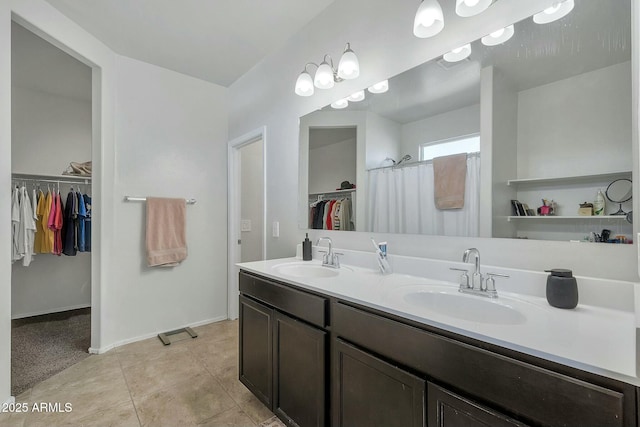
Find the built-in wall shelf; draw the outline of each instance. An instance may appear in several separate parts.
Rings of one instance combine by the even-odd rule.
[[[599,174],[592,174],[576,176],[572,176],[549,178],[535,178],[517,179],[507,180],[507,186],[531,186],[554,185],[575,184],[579,183],[598,182],[613,180],[623,178],[627,178],[631,179],[632,174],[631,171],[618,171],[620,172],[615,172]]]
[[[548,216],[508,216],[507,219],[508,221],[517,220],[540,220],[544,221],[565,220],[585,220],[589,221],[602,220],[608,220],[619,221],[626,220],[626,215],[613,215],[591,216],[569,216],[559,215],[557,216],[553,215]]]

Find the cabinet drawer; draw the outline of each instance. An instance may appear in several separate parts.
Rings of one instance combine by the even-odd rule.
[[[635,392],[632,386],[616,382],[617,389],[610,389],[463,343],[378,315],[361,310],[336,301],[332,306],[332,329],[336,335],[394,361],[421,372],[438,381],[461,390],[480,401],[533,425],[594,426],[635,426],[634,411]]]
[[[302,320],[323,328],[327,326],[327,309],[328,303],[326,298],[321,297],[291,288],[291,287],[256,277],[241,271],[239,278],[239,288],[241,293],[250,296]]]

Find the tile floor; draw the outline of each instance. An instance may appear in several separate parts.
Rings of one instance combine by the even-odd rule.
[[[188,338],[164,347],[157,337],[119,347],[102,355],[94,355],[42,382],[17,397],[15,402],[28,405],[29,411],[25,413],[0,413],[0,426],[21,427],[36,427],[71,426],[76,427],[113,426],[186,427],[190,426],[215,427],[278,427],[284,425],[238,381],[238,321],[225,321],[194,328],[199,336],[195,339]],[[33,412],[33,404],[48,403],[60,403],[62,409],[67,402],[72,405],[72,412]]]

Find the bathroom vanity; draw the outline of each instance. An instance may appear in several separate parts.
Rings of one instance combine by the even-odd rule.
[[[242,263],[240,275],[240,380],[288,426],[399,426],[637,426],[637,387],[640,383],[635,376],[635,323],[633,313],[620,314],[608,307],[579,306],[577,310],[562,310],[544,306],[542,298],[531,296],[521,298],[503,292],[502,302],[483,301],[495,315],[484,316],[473,304],[482,297],[456,295],[455,275],[435,263],[434,276],[450,274],[452,283],[403,275],[381,276],[377,271],[348,265],[336,270],[294,259]],[[443,312],[430,308],[428,295],[459,297],[464,311],[448,317],[445,298],[437,301]],[[621,347],[611,348],[611,342],[621,341],[630,340]],[[572,356],[572,351],[591,354]],[[480,316],[472,320],[464,316]]]

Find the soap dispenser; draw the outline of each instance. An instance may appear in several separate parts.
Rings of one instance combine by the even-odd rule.
[[[312,244],[309,238],[308,237],[308,233],[306,233],[306,237],[302,243],[303,255],[303,261],[308,261],[312,260]]]
[[[574,309],[578,303],[578,290],[576,278],[572,276],[572,271],[567,269],[553,269],[544,271],[551,273],[547,278],[546,291],[547,302],[554,307],[565,309]]]

